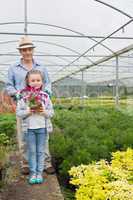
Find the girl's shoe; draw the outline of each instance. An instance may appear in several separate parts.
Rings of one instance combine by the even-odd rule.
[[[44,180],[42,176],[43,175],[37,175],[36,179],[36,183],[40,184],[44,182]]]
[[[37,175],[34,175],[30,176],[29,180],[29,184],[36,184],[37,181],[36,176]]]

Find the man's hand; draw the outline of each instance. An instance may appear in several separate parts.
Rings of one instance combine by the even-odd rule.
[[[37,111],[40,113],[43,113],[44,111],[44,109],[42,105],[41,105]]]

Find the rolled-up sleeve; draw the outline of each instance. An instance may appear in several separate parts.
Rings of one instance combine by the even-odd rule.
[[[8,71],[8,78],[6,84],[6,88],[5,89],[8,94],[8,95],[12,96],[15,95],[15,94],[17,91],[15,87],[15,83],[13,71],[12,67],[10,67]]]
[[[45,82],[44,80],[45,86],[45,91],[49,91],[48,92],[51,96],[52,92],[51,87],[51,82],[48,72],[46,68],[44,68],[44,78]]]
[[[29,111],[30,113],[29,106],[28,108],[22,99],[18,101],[17,104],[16,112],[16,116],[22,118],[23,119],[29,116]]]
[[[50,99],[48,100],[48,104],[46,108],[46,113],[45,117],[48,118],[49,118],[53,117],[54,113],[53,105]]]

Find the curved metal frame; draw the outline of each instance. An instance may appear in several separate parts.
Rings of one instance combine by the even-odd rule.
[[[92,46],[87,50],[83,53],[78,56],[80,57],[78,57],[68,64],[67,67],[74,63],[82,57],[92,49],[97,46],[100,45],[108,50],[112,53],[113,53],[114,57],[116,55],[118,55],[110,49],[110,48],[103,44],[101,43],[104,41],[109,38],[114,34],[132,22],[133,20],[132,16],[131,16],[127,13],[126,13],[123,11],[111,5],[99,0],[93,0],[100,3],[111,8],[112,9],[113,9],[118,12],[119,12],[123,15],[129,18],[130,18],[130,20],[122,26],[121,27],[117,29],[106,37],[99,41],[98,41],[93,38],[88,38],[94,42],[96,42],[96,44]],[[27,24],[32,24],[45,25],[54,27],[64,29],[72,32],[83,36],[84,34],[78,32],[71,29],[66,28],[54,25],[47,24],[34,22],[27,22]],[[6,23],[0,23],[0,25],[11,24],[24,23],[22,22],[10,22]],[[94,62],[89,59],[90,60],[92,64],[90,65],[96,65],[98,64]],[[85,69],[89,67],[88,65],[86,68],[80,69],[80,71]],[[79,70],[75,72],[70,74],[70,75],[73,74],[77,73]],[[58,71],[57,72],[57,73],[63,70],[64,68]],[[109,57],[112,58],[112,55]]]
[[[107,49],[111,52],[114,53],[113,51],[101,43],[106,39],[110,37],[108,37],[105,37],[105,38],[100,41],[101,42],[98,42],[95,40],[91,38],[88,38],[96,42],[96,44],[94,45],[85,52],[84,53],[79,55],[79,57],[72,61],[71,64],[78,60],[89,51],[98,45],[100,45],[105,46],[103,47]],[[67,30],[80,35],[85,35],[81,33],[67,28],[62,27],[55,25],[48,24],[35,22],[27,22],[27,24],[31,24],[44,25],[50,26],[63,29]],[[0,23],[0,25],[15,24],[23,24],[23,22],[9,22],[5,23]],[[95,61],[94,63],[90,58],[89,60],[90,62],[95,65]],[[70,63],[67,65],[70,66]],[[114,31],[113,35],[115,33]],[[111,36],[113,34],[109,35]]]
[[[98,65],[104,62],[108,61],[108,60],[120,55],[129,51],[133,49],[133,45],[131,45],[123,49],[116,52],[114,56],[114,54],[110,55],[110,57],[105,57],[104,59],[104,57],[101,59],[97,61],[96,60],[96,65]],[[63,79],[72,75],[74,75],[80,72],[81,71],[83,71],[89,68],[95,66],[93,65],[89,65],[85,67],[84,67],[81,69],[75,71],[71,73],[66,75],[63,77],[62,77],[52,83],[55,83]]]
[[[93,0],[100,3],[116,11],[129,18],[132,19],[133,17],[127,13],[115,7],[110,4],[104,2],[100,0]]]
[[[132,22],[133,22],[133,18],[131,19],[123,25],[116,30],[114,31],[103,39],[101,40],[96,44],[92,46],[81,55],[70,63],[69,63],[67,67],[69,66],[78,60],[84,55],[90,51],[90,50],[94,48],[98,45],[100,44],[111,36],[116,33],[123,28]],[[58,71],[57,72],[57,73],[61,71],[60,70]],[[97,65],[95,62],[94,65]],[[80,71],[82,70],[84,69],[80,69]],[[85,67],[88,68],[88,67],[89,66]],[[63,67],[62,71],[64,69]],[[114,55],[116,54],[115,52]]]
[[[53,65],[51,66],[58,66],[58,64],[52,61],[46,61],[51,64]],[[9,67],[9,64],[8,64],[4,62],[5,63],[0,63],[0,65],[8,65]],[[15,52],[9,52],[9,55],[11,53],[12,54]],[[5,62],[12,62],[9,60],[7,61]],[[39,59],[37,60],[41,60],[43,59]],[[20,56],[19,53],[18,56]],[[15,54],[15,56],[16,56],[16,55]],[[61,58],[60,57],[60,59],[61,59]],[[12,61],[13,61],[13,60],[12,59]]]
[[[76,34],[84,36],[84,34],[73,30],[68,28],[63,27],[55,25],[48,24],[35,22],[27,22],[27,26],[29,24],[44,25],[45,25],[58,28],[73,32],[73,33],[77,33]],[[23,24],[23,22],[8,22],[4,23],[0,23],[0,25],[15,24]],[[112,53],[114,53],[110,48],[103,44],[100,44],[100,45]],[[87,38],[93,41],[94,43],[95,41],[97,45],[98,44],[97,40],[96,40],[92,38]],[[91,63],[95,65],[95,61],[94,63],[90,58],[87,58]],[[80,55],[79,53],[79,57],[82,57],[81,53]],[[7,34],[9,34],[8,32]],[[19,35],[21,35],[20,33]]]
[[[67,47],[63,45],[60,45],[56,43],[43,41],[37,40],[33,40],[34,42],[38,42],[47,44],[57,46],[65,49],[77,54],[78,55],[80,55],[80,53],[76,51],[71,48]],[[0,42],[0,44],[5,44],[17,42],[17,40],[11,40],[13,41],[8,41]],[[94,63],[90,60],[92,59],[86,58],[86,60],[91,61],[89,62]],[[61,59],[65,61],[66,61],[66,59],[60,58]],[[55,56],[58,57],[58,56],[59,55]]]
[[[68,28],[55,25],[43,23],[37,22],[27,22],[27,24],[31,24],[42,25],[53,27],[65,30],[75,33],[81,36],[86,36],[82,33]],[[22,24],[25,22],[9,22],[5,23],[0,23],[0,25],[15,24]],[[113,53],[113,52],[110,48],[103,44],[100,45],[102,46],[108,50],[109,52]],[[93,38],[87,37],[89,39],[96,43],[99,42]]]

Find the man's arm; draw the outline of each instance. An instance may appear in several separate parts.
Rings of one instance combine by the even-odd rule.
[[[49,95],[50,97],[52,95],[51,84],[51,83],[48,72],[46,68],[44,68],[44,78],[45,82],[44,80],[45,86],[45,93],[46,91]]]
[[[8,71],[8,78],[6,84],[6,90],[8,94],[8,95],[13,96],[15,95],[17,91],[15,87],[15,83],[13,71],[12,67],[10,67]]]

